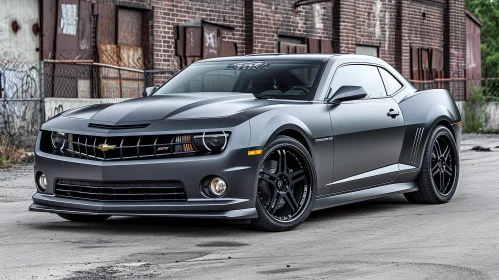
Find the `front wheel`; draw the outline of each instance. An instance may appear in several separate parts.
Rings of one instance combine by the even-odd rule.
[[[448,202],[453,196],[457,187],[459,175],[459,156],[454,138],[450,130],[443,126],[437,126],[431,134],[428,140],[425,151],[419,179],[419,188],[418,192],[406,193],[405,196],[410,202],[415,203],[437,204]]]
[[[89,215],[73,214],[69,214],[59,213],[57,215],[67,220],[75,222],[100,222],[106,220],[112,216],[96,215]]]
[[[256,203],[258,218],[251,221],[251,225],[258,229],[268,231],[283,231],[290,230],[300,225],[311,213],[315,199],[315,185],[316,177],[311,157],[306,148],[299,142],[293,138],[286,136],[279,136],[270,144],[263,156],[259,168]]]

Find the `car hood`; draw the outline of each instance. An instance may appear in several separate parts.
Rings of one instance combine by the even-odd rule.
[[[190,93],[188,94],[173,94],[134,99],[115,104],[103,104],[86,107],[68,112],[63,116],[70,118],[88,119],[100,122],[110,122],[114,123],[123,122],[131,122],[150,121],[168,119],[184,119],[207,118],[215,118],[233,115],[247,110],[264,106],[275,105],[280,104],[274,100],[256,99],[252,94],[216,93]]]

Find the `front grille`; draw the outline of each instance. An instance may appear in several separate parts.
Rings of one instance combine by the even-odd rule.
[[[66,155],[79,158],[105,161],[114,160],[173,157],[190,156],[196,155],[197,152],[193,140],[192,134],[178,135],[140,136],[110,137],[104,137],[73,134],[66,134],[66,144],[63,151]]]
[[[67,180],[59,179],[55,185],[55,195],[61,197],[86,200],[105,201],[183,201],[187,199],[184,189],[181,183],[177,181],[169,182],[152,182],[148,183],[138,182],[115,183]]]

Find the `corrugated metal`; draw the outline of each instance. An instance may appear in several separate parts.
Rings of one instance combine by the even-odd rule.
[[[468,80],[466,86],[466,99],[468,99],[471,88],[473,83],[477,85],[481,85],[481,48],[480,50],[481,38],[480,40],[481,32],[480,25],[478,25],[476,21],[467,16],[466,19],[466,27],[467,32],[466,36],[467,44],[467,54],[466,75]]]

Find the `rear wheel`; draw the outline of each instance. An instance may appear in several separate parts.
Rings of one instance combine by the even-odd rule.
[[[268,231],[284,231],[293,229],[302,223],[311,213],[315,199],[315,172],[313,168],[312,160],[306,148],[300,142],[290,137],[284,136],[280,136],[271,143],[263,157],[259,171],[256,207],[258,214],[258,218],[251,221],[251,225],[258,229]]]
[[[459,158],[455,140],[451,132],[445,126],[437,126],[432,133],[429,138],[423,158],[421,173],[419,179],[419,188],[418,192],[406,193],[405,196],[410,202],[417,203],[437,204],[448,202],[453,196],[457,187],[459,175]]]
[[[86,215],[74,214],[70,214],[58,213],[59,216],[67,220],[75,222],[100,222],[106,220],[112,216],[94,215]]]

